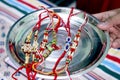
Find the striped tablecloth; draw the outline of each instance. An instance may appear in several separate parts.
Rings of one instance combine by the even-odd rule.
[[[11,75],[15,70],[7,64],[5,63],[5,59],[8,57],[6,53],[5,42],[6,36],[8,31],[13,24],[20,18],[28,13],[29,13],[38,9],[40,8],[38,7],[42,5],[46,7],[50,7],[54,6],[49,3],[45,1],[48,1],[46,0],[0,0],[0,80],[12,80]],[[82,75],[79,77],[73,80],[120,80],[120,51],[119,49],[115,49],[111,48],[108,53],[106,57],[100,65],[91,71],[86,74]],[[15,75],[18,79],[23,80],[27,80],[27,78],[22,75],[23,74],[18,73]]]

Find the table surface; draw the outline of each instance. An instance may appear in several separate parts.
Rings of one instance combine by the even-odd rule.
[[[6,52],[5,44],[6,42],[5,43],[7,33],[12,25],[20,18],[26,14],[36,10],[40,8],[38,7],[41,6],[41,5],[47,7],[51,7],[55,6],[51,4],[46,0],[0,0],[0,80],[12,80],[11,75],[15,70],[16,69],[12,68],[9,64],[6,63],[8,63],[12,64],[11,63]],[[106,57],[100,65],[91,71],[85,74],[80,76],[80,77],[73,79],[74,80],[119,80],[120,78],[120,51],[119,49],[115,49],[111,48],[108,53]],[[21,74],[22,73],[18,73],[14,76],[17,78],[21,80],[26,80],[28,79]],[[40,80],[42,79],[38,79],[36,80]]]

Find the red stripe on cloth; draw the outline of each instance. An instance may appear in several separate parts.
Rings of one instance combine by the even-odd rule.
[[[16,19],[19,19],[21,17],[19,16],[14,14],[7,10],[3,8],[0,8],[0,12],[1,10],[3,12]]]
[[[91,71],[91,72],[86,73],[95,79],[99,80],[103,80],[105,79],[95,73]]]
[[[18,0],[18,1],[31,7],[32,8],[38,10],[36,9],[40,9],[36,7],[22,0]]]
[[[106,58],[107,58],[116,62],[120,64],[120,59],[114,56],[112,56],[108,54],[107,54]]]

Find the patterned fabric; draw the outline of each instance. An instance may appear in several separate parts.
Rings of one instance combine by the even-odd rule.
[[[5,63],[11,63],[9,59],[7,58],[8,56],[6,53],[5,42],[7,33],[10,28],[18,19],[27,14],[40,8],[38,7],[42,5],[46,7],[51,7],[53,6],[49,3],[45,1],[47,0],[0,0],[0,80],[12,80],[11,75],[15,70],[14,68],[7,64]],[[96,68],[86,74],[79,76],[80,77],[73,79],[76,80],[119,80],[120,78],[120,51],[119,49],[115,49],[111,48],[108,53],[106,57],[100,65]],[[27,80],[25,76],[23,76],[20,72],[15,75],[15,77],[16,77],[21,80]],[[41,79],[36,79],[39,80]]]

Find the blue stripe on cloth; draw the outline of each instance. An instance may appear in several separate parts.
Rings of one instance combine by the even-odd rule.
[[[33,11],[34,9],[27,5],[23,3],[18,2],[20,1],[14,0],[13,1],[20,5],[21,5],[26,9],[30,9],[28,10]]]
[[[6,0],[6,2],[17,7],[18,8],[25,11],[29,13],[30,12],[34,10],[32,9],[30,9],[22,4],[19,3],[14,0]]]
[[[49,6],[49,7],[53,7],[54,6],[48,3],[43,0],[37,0],[39,1]]]
[[[115,62],[111,62],[105,59],[101,64],[102,65],[106,66],[108,68],[113,71],[118,73],[119,75],[120,73],[120,67],[117,65],[113,63]]]

